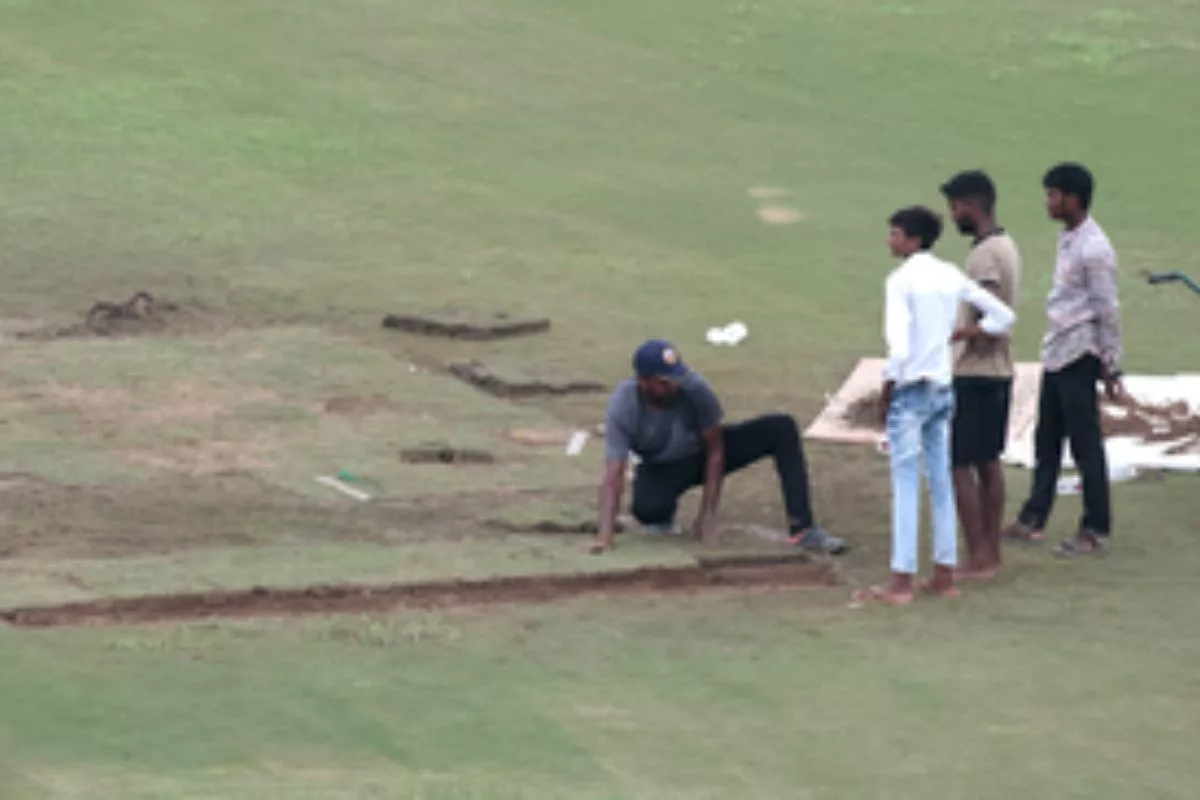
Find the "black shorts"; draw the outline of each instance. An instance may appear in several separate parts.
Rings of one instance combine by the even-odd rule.
[[[956,410],[952,427],[952,462],[954,467],[968,467],[998,460],[1005,448],[1007,438],[1012,382],[1010,378],[971,377],[955,378]]]

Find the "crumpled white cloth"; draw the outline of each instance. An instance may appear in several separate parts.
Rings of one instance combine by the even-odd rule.
[[[748,335],[748,328],[742,321],[734,321],[722,327],[714,327],[707,330],[706,339],[709,343],[715,346],[735,346],[741,343]]]

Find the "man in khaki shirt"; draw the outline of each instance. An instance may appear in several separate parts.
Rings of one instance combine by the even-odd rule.
[[[956,408],[952,429],[952,460],[957,505],[968,553],[967,566],[958,574],[961,579],[989,580],[995,576],[1001,562],[1000,543],[1005,500],[1005,485],[1000,459],[1006,444],[1014,368],[1010,336],[991,337],[978,328],[978,311],[966,305],[960,311],[954,356]],[[964,269],[967,275],[997,296],[1007,307],[1018,307],[1021,259],[1014,241],[995,220],[996,191],[992,180],[982,171],[966,171],[955,176],[940,187],[960,232],[975,239]]]

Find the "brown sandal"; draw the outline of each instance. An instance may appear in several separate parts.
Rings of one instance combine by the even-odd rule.
[[[1044,533],[1018,521],[1012,523],[1003,530],[1001,534],[1002,539],[1017,543],[1029,545],[1039,545],[1045,542],[1045,538]]]

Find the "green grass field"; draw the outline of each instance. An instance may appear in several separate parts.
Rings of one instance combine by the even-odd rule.
[[[1193,233],[1194,143],[1200,139],[1200,1],[1154,0],[1101,7],[1078,0],[969,6],[944,0],[612,0],[592,3],[539,0],[116,0],[0,3],[0,607],[128,594],[350,581],[382,582],[688,563],[696,549],[627,537],[610,560],[589,559],[578,536],[503,535],[484,523],[587,514],[599,475],[595,443],[579,459],[507,441],[505,430],[598,423],[603,395],[508,403],[444,375],[446,362],[475,358],[533,372],[616,383],[642,337],[666,335],[718,386],[732,416],[783,408],[807,424],[861,355],[879,355],[887,214],[912,201],[940,205],[937,185],[959,168],[986,167],[1000,185],[1000,211],[1027,264],[1017,337],[1020,358],[1035,359],[1056,231],[1043,212],[1039,177],[1056,160],[1081,159],[1098,175],[1096,214],[1120,253],[1129,372],[1200,370],[1200,304],[1184,289],[1145,286],[1138,269],[1200,271]],[[1105,562],[1057,563],[1042,551],[1010,553],[1002,579],[951,604],[921,603],[903,611],[847,609],[850,588],[886,573],[887,486],[884,462],[872,451],[810,447],[817,513],[856,545],[841,588],[564,602],[548,606],[117,628],[0,631],[0,798],[106,798],[1192,798],[1200,769],[1190,751],[1200,729],[1200,620],[1193,594],[1200,512],[1192,475],[1119,485],[1115,550]],[[490,344],[424,339],[380,329],[385,313],[450,308],[553,318],[550,334]],[[95,300],[122,301],[140,289],[181,304],[186,313],[158,336],[22,339],[2,334],[77,324]],[[727,521],[775,525],[781,516],[772,474],[761,469],[728,484]],[[449,468],[402,464],[396,451],[429,443],[490,450],[498,464]],[[313,481],[344,468],[378,482],[377,501],[359,505]],[[742,318],[752,337],[739,348],[708,348],[705,328]],[[767,201],[796,211],[795,224],[766,225],[755,214]],[[1050,533],[1069,533],[1079,501],[1063,499]],[[966,245],[951,233],[939,250],[960,260]],[[1029,476],[1011,473],[1014,504]]]

